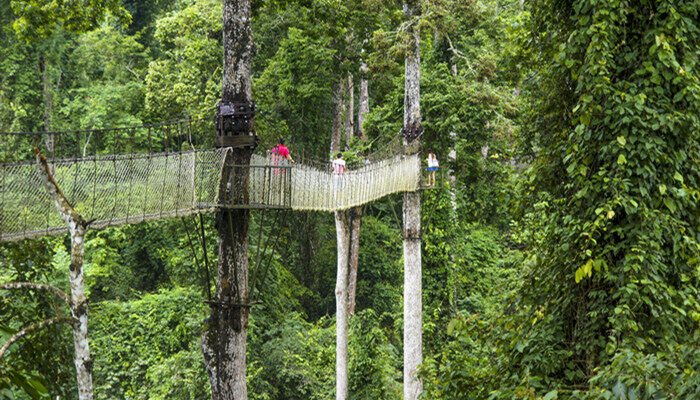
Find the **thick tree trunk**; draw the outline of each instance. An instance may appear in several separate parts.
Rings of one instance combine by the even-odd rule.
[[[366,63],[363,63],[360,69],[360,89],[359,94],[358,117],[358,130],[360,135],[363,140],[367,139],[363,125],[366,119],[366,116],[369,112],[369,89],[368,80],[366,75],[368,70]]]
[[[222,101],[250,101],[252,97],[251,74],[252,59],[255,49],[254,42],[250,25],[251,19],[251,9],[250,0],[223,0],[223,68],[222,91]]]
[[[336,299],[336,400],[346,400],[348,396],[348,295],[347,289],[348,273],[350,225],[348,220],[349,215],[349,211],[337,211],[335,214],[335,219],[337,243],[337,273],[335,293]]]
[[[68,226],[71,237],[71,257],[69,269],[71,312],[74,319],[73,327],[74,347],[74,361],[76,369],[78,392],[79,400],[93,400],[92,365],[87,333],[88,313],[87,300],[84,287],[83,267],[84,255],[84,239],[87,228],[87,224],[83,219],[73,208],[62,193],[54,179],[46,159],[40,153],[36,147],[35,150],[38,170],[46,188],[64,222]]]
[[[247,400],[246,369],[246,343],[249,318],[248,273],[248,245],[249,211],[238,209],[217,211],[216,219],[219,242],[218,279],[211,315],[205,325],[201,340],[201,346],[214,400]],[[251,18],[250,0],[223,0],[223,46],[224,50],[222,92],[222,103],[252,102],[251,79],[251,63],[254,52],[254,44],[250,26]],[[236,168],[226,167],[220,185],[220,197],[222,202],[231,201],[236,204],[246,204],[248,200],[248,172],[246,168]],[[231,148],[225,160],[225,165],[249,165],[252,148]]]
[[[349,73],[347,79],[346,87],[348,95],[347,99],[346,110],[346,124],[345,131],[346,143],[349,144],[354,134],[354,82],[352,74]]]
[[[404,245],[404,341],[404,400],[416,400],[422,392],[422,382],[417,376],[417,371],[422,361],[422,280],[420,209],[421,205],[420,192],[405,192],[403,197]],[[419,32],[415,25],[415,19],[419,12],[417,1],[404,1],[404,15],[411,25],[408,32],[410,36],[410,43],[406,52],[405,67],[404,128],[404,132],[409,134],[421,131],[420,96],[420,67]],[[408,144],[409,136],[403,144]]]

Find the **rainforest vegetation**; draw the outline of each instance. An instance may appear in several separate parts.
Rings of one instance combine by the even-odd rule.
[[[424,132],[420,142],[441,161],[436,189],[422,191],[423,399],[477,399],[700,399],[700,65],[700,0],[420,0],[420,101]],[[82,1],[0,0],[0,132],[54,131],[140,125],[212,110],[222,95],[222,0]],[[203,302],[216,284],[217,237],[213,214],[90,231],[85,241],[85,282],[89,304],[89,334],[95,399],[210,399],[211,393],[199,341],[210,307]],[[349,108],[339,123],[374,142],[397,135],[403,122],[405,25],[400,1],[360,0],[252,0],[252,27],[256,52],[251,69],[256,131],[264,144],[284,138],[292,154],[328,159],[336,104]],[[332,213],[283,211],[275,225],[261,211],[252,211],[250,231],[250,256],[260,249],[257,236],[280,234],[257,304],[251,309],[247,353],[248,397],[253,400],[334,399],[336,239]],[[355,311],[349,319],[349,393],[352,400],[402,399],[403,264],[400,193],[363,206]],[[9,348],[0,361],[0,399],[75,399],[77,394],[71,329],[59,323],[26,336]],[[64,235],[0,244],[0,283],[27,281],[50,284],[69,292],[70,238]],[[0,344],[25,326],[66,313],[64,307],[49,291],[0,291]],[[368,81],[369,111],[358,126],[359,99],[362,79]],[[31,149],[0,148],[1,163]],[[348,143],[348,154],[364,151],[355,138]]]

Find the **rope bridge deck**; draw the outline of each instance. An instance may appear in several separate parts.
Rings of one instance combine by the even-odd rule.
[[[50,161],[54,178],[66,197],[93,229],[212,212],[219,208],[219,189],[225,155],[230,149],[216,149],[94,156]],[[367,203],[392,193],[419,190],[420,172],[420,160],[418,155],[397,154],[361,166],[340,176],[334,176],[328,166],[314,166],[302,164],[276,165],[267,157],[253,155],[250,166],[232,166],[246,169],[249,177],[249,201],[245,204],[223,204],[228,208],[288,208],[294,210],[311,210],[331,212]],[[49,235],[64,234],[67,230],[40,179],[35,162],[26,162],[0,164],[0,241],[10,241]]]

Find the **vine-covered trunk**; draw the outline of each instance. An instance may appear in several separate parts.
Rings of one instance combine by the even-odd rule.
[[[422,362],[422,276],[420,211],[421,204],[420,192],[416,191],[403,193],[403,202],[404,297],[404,400],[416,400],[422,391],[422,382],[417,375],[418,368]],[[420,70],[419,31],[415,25],[418,12],[418,5],[415,0],[404,2],[404,14],[409,24],[408,34],[410,35],[409,45],[406,51],[405,68],[404,125],[404,145],[408,144],[412,140],[420,140],[416,137],[422,130],[420,108]]]
[[[84,259],[84,241],[87,225],[81,215],[77,213],[62,193],[55,181],[50,168],[45,158],[40,154],[39,150],[35,148],[38,171],[51,198],[61,217],[68,227],[71,238],[71,256],[69,268],[70,292],[70,306],[73,319],[74,356],[79,400],[93,400],[92,365],[88,340],[88,313],[87,300],[84,285],[83,265]]]
[[[248,275],[248,247],[249,211],[240,209],[232,210],[223,209],[216,214],[216,224],[219,240],[218,277],[215,300],[211,303],[212,312],[204,328],[201,345],[214,400],[247,400],[246,369],[246,345],[249,316]],[[252,100],[251,81],[251,63],[254,51],[254,44],[250,26],[251,16],[250,0],[223,0],[223,63],[222,104],[243,103],[250,105]],[[232,168],[231,165],[249,165],[252,152],[252,147],[231,148],[225,159],[219,191],[221,202],[230,201],[235,204],[246,204],[248,200],[248,170],[244,168]],[[253,116],[251,115],[244,131],[220,132],[225,135],[247,135],[251,133]]]

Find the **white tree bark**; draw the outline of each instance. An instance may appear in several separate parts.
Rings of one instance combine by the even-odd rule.
[[[348,399],[348,328],[348,294],[347,290],[350,235],[349,223],[348,219],[349,211],[342,210],[334,213],[336,229],[337,249],[337,272],[335,293],[336,301],[336,400],[344,400]],[[330,151],[333,155],[341,150],[342,143],[342,118],[344,110],[342,90],[345,85],[343,81],[348,82],[344,78],[340,78],[333,89],[334,112],[331,145]]]
[[[336,211],[335,217],[337,244],[337,273],[335,293],[336,301],[336,400],[347,400],[348,396],[348,306],[347,302],[348,296],[347,292],[348,272],[349,250],[349,242],[350,230],[347,211]]]
[[[83,265],[84,257],[84,239],[87,228],[87,224],[80,214],[76,212],[62,193],[51,174],[51,170],[44,156],[35,148],[37,167],[38,171],[49,194],[64,222],[68,226],[71,237],[71,257],[69,269],[70,289],[70,305],[72,316],[76,321],[72,324],[74,341],[74,361],[76,369],[79,400],[93,400],[92,367],[87,333],[88,313],[87,300],[84,287]]]
[[[422,382],[417,376],[417,371],[422,361],[422,273],[420,211],[421,204],[420,192],[405,192],[403,197],[404,275],[404,400],[417,400],[423,389]],[[409,23],[410,43],[406,52],[405,67],[404,128],[404,132],[415,132],[421,130],[420,96],[420,67],[419,32],[415,26],[417,17],[419,13],[417,1],[404,1],[404,14]],[[403,144],[408,144],[406,138]]]
[[[359,238],[363,213],[363,206],[357,206],[347,210],[349,221],[349,248],[348,271],[348,281],[347,285],[348,299],[348,306],[347,304],[348,315],[351,316],[355,314],[357,277],[359,266]]]

